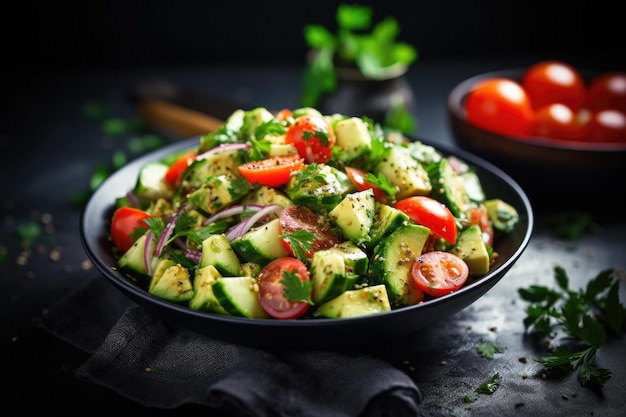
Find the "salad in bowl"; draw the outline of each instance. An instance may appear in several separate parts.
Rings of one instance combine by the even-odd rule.
[[[261,107],[235,111],[218,130],[194,139],[193,146],[142,163],[131,188],[118,192],[110,218],[110,235],[116,268],[124,277],[156,298],[199,312],[254,319],[307,321],[371,316],[426,303],[449,296],[492,272],[499,255],[495,243],[514,230],[521,217],[513,204],[498,196],[488,196],[473,165],[461,157],[443,154],[433,146],[385,129],[370,119],[339,114],[325,115],[313,108],[284,109],[275,113]]]

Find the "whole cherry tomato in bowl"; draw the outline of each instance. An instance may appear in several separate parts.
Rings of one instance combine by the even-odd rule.
[[[580,71],[574,67],[562,61],[550,60],[537,62],[526,69],[522,77],[521,82],[522,87],[528,95],[534,109],[538,109],[553,103],[561,103],[576,111],[580,109],[585,101],[586,93],[586,83]]]
[[[479,128],[507,136],[518,137],[526,137],[530,136],[534,118],[534,112],[528,95],[518,82],[504,77],[495,77],[481,80],[470,90],[465,98],[464,109],[467,122]]]
[[[611,71],[599,75],[591,80],[588,86],[585,104],[584,107],[591,111],[597,111],[610,108],[626,112],[626,72],[622,71]]]

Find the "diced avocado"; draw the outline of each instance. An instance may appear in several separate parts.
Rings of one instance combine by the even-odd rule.
[[[229,314],[219,303],[213,292],[212,286],[221,275],[215,267],[211,265],[208,265],[197,270],[193,281],[193,295],[189,302],[190,308],[198,311],[203,310],[215,312],[221,314]]]
[[[280,156],[293,155],[298,153],[297,148],[293,144],[271,143],[267,152],[267,156],[270,157]]]
[[[389,153],[378,163],[375,169],[376,173],[382,173],[397,190],[395,198],[399,200],[412,195],[426,195],[430,193],[432,186],[427,172],[421,164],[411,156],[409,150],[405,147],[399,145],[395,145],[390,147]]]
[[[445,204],[456,218],[468,218],[467,210],[471,205],[470,199],[465,187],[463,180],[454,170],[446,158],[442,158],[438,163],[433,166],[429,173],[432,185],[432,192],[431,196]]]
[[[374,249],[374,255],[370,263],[370,269],[374,277],[380,282],[386,285],[390,301],[395,306],[409,305],[420,301],[421,295],[417,291],[412,282],[411,270],[414,262],[420,255],[424,245],[430,234],[430,229],[423,226],[411,223],[400,227],[379,243]]]
[[[138,178],[133,190],[133,194],[141,201],[152,201],[160,198],[171,199],[174,193],[174,189],[170,184],[166,182],[164,178],[169,166],[160,162],[149,162],[142,166],[139,173]]]
[[[489,252],[483,239],[481,229],[477,223],[463,230],[459,234],[456,243],[450,251],[465,261],[469,268],[469,273],[474,276],[486,274],[489,270],[491,261]]]
[[[193,295],[193,287],[189,271],[181,265],[176,263],[172,260],[168,259],[161,259],[157,265],[149,285],[148,292],[160,298],[177,303],[189,301]]]
[[[243,198],[247,194],[249,183],[244,179],[240,179],[230,175],[219,175],[221,176],[211,177],[196,190],[191,193],[187,196],[187,201],[195,208],[209,214],[213,214]]]
[[[286,194],[279,189],[267,186],[259,186],[255,191],[247,195],[241,203],[245,204],[251,203],[265,206],[274,204],[278,204],[283,208],[293,204],[293,203]]]
[[[333,209],[343,198],[343,186],[333,172],[329,165],[312,163],[307,165],[304,169],[292,176],[286,185],[285,191],[288,196],[294,203],[304,205],[308,207],[312,210],[318,212]]]
[[[370,232],[370,240],[366,244],[368,248],[372,248],[376,246],[380,240],[401,226],[410,223],[410,217],[403,212],[391,206],[377,202],[375,206],[375,213],[373,223]]]
[[[214,234],[203,240],[202,245],[202,252],[199,264],[200,268],[210,265],[214,266],[223,276],[238,276],[242,274],[240,261],[232,248],[230,243],[225,234]]]
[[[181,189],[189,192],[198,188],[212,177],[226,175],[238,178],[242,178],[238,168],[239,166],[247,161],[247,151],[242,149],[229,150],[223,150],[214,152],[193,161],[184,173]]]
[[[314,313],[315,317],[340,318],[359,317],[391,311],[390,302],[385,285],[379,285],[346,291],[337,297],[326,302],[318,307]]]
[[[430,145],[427,145],[420,141],[412,141],[406,145],[409,150],[410,155],[415,159],[427,166],[433,163],[435,163],[441,160],[442,156],[437,149]]]
[[[279,219],[275,218],[261,226],[251,229],[243,235],[234,239],[231,243],[233,249],[240,259],[246,262],[258,263],[262,266],[277,258],[288,256],[289,254],[283,245],[280,235],[280,228]]]
[[[370,239],[370,230],[373,224],[375,212],[375,200],[373,190],[371,188],[346,195],[341,202],[328,213],[328,219],[340,228],[344,237],[358,245]]]
[[[362,118],[355,117],[351,117],[346,119],[340,120],[334,125],[334,129],[336,137],[336,144],[341,150],[337,156],[342,162],[350,162],[371,151],[371,137],[367,125]]]
[[[137,274],[141,276],[147,276],[148,274],[145,263],[145,257],[144,252],[148,234],[146,233],[139,237],[133,244],[121,257],[118,261],[118,264],[120,268],[129,272]],[[156,266],[157,258],[152,259],[151,267]],[[154,240],[149,243],[154,245]]]
[[[274,119],[274,115],[270,111],[263,107],[258,107],[253,109],[245,111],[243,118],[243,123],[241,129],[242,134],[248,137],[254,137],[255,129],[265,123]]]
[[[295,118],[305,115],[311,115],[319,117],[323,117],[322,113],[317,109],[312,107],[300,107],[302,108],[297,108],[292,110],[292,116]]]
[[[492,199],[484,202],[489,217],[495,230],[497,230],[506,233],[512,232],[519,219],[519,215],[517,211],[514,207],[500,199]]]
[[[212,286],[214,295],[222,307],[231,315],[252,318],[269,318],[268,314],[261,306],[258,293],[259,288],[257,280],[252,277],[243,276],[241,277],[224,277],[218,278]]]
[[[310,271],[313,284],[312,299],[315,304],[322,303],[341,294],[343,292],[352,288],[359,277],[367,271],[368,263],[367,254],[351,242],[347,241],[336,245],[328,249],[316,251],[312,257]]]

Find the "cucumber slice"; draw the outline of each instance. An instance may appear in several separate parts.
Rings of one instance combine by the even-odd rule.
[[[166,300],[178,303],[187,302],[193,297],[193,287],[189,271],[181,265],[169,259],[163,259],[159,261],[154,272],[148,289],[149,293]]]
[[[424,245],[430,233],[430,229],[420,225],[408,224],[397,229],[374,248],[374,256],[371,262],[371,270],[374,277],[386,285],[390,301],[395,306],[410,305],[421,301],[422,295],[417,292],[412,282],[411,270],[413,263],[420,255]]]
[[[289,254],[283,245],[280,235],[280,230],[279,219],[276,218],[261,226],[252,229],[243,235],[233,240],[230,244],[238,257],[246,262],[253,262],[261,265],[265,265],[271,261],[278,258],[288,256]]]
[[[198,269],[194,278],[193,285],[193,295],[189,302],[190,308],[194,310],[205,310],[227,315],[228,313],[219,303],[213,292],[212,286],[221,275],[217,269],[212,264]]]
[[[208,237],[202,243],[202,254],[199,263],[200,268],[210,265],[214,266],[218,270],[221,275],[228,276],[238,276],[242,275],[241,263],[232,248],[225,234],[216,234]]]
[[[258,283],[256,279],[251,277],[222,277],[217,279],[213,285],[213,292],[220,305],[231,315],[252,318],[269,318],[269,316],[262,307],[259,300],[258,291]]]

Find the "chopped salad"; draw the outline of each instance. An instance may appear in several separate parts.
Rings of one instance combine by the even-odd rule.
[[[512,231],[519,218],[516,208],[495,196],[486,197],[475,169],[457,157],[444,155],[431,146],[386,129],[367,117],[353,117],[340,114],[324,115],[314,108],[283,109],[275,114],[263,107],[235,111],[218,130],[200,136],[196,147],[142,165],[134,187],[118,198],[111,222],[113,249],[120,270],[152,295],[200,311],[258,319],[302,319],[354,317],[380,313],[423,302],[457,291],[469,281],[488,273],[498,255],[493,248],[494,240]]]

